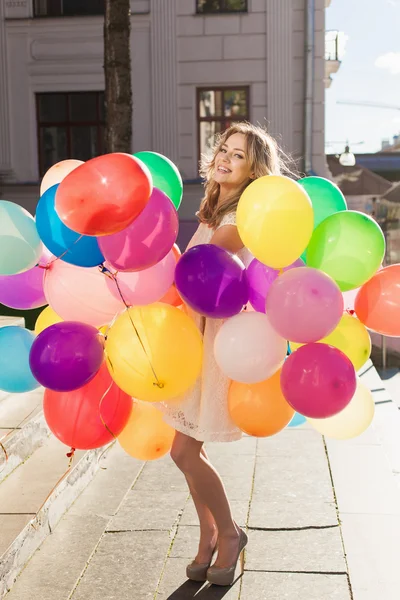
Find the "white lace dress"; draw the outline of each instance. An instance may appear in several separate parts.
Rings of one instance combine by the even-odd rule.
[[[224,320],[206,318],[188,309],[195,322],[203,335],[204,349],[202,372],[194,387],[184,395],[183,400],[175,404],[158,404],[157,406],[163,413],[163,419],[176,430],[200,441],[218,441],[225,442],[237,440],[241,437],[242,433],[231,420],[228,410],[228,395],[230,380],[221,372],[214,358],[214,340]],[[215,230],[201,223],[189,244],[188,249],[196,245],[211,243],[210,242]],[[253,257],[246,248],[236,253],[247,267]],[[219,227],[236,224],[236,213],[230,213],[224,217]]]

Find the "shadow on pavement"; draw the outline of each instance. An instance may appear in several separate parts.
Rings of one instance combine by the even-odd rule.
[[[240,577],[238,577],[232,586],[222,587],[208,584],[198,583],[188,580],[178,588],[170,595],[168,596],[167,600],[189,600],[193,598],[196,600],[221,600],[231,589],[235,585],[239,584]]]

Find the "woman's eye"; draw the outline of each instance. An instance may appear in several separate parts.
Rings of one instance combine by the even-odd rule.
[[[243,158],[243,156],[239,154],[235,154],[235,156],[241,159]]]
[[[222,148],[221,147],[220,152],[226,153],[226,149]]]

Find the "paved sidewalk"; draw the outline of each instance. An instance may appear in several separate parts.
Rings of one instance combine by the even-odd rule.
[[[194,509],[187,492],[184,478],[168,456],[158,461],[144,464],[128,457],[116,444],[103,460],[102,469],[31,560],[6,598],[10,600],[25,600],[36,597],[42,600],[149,600],[221,599],[264,600],[351,600],[347,568],[324,441],[319,434],[304,426],[287,430],[270,439],[243,438],[240,442],[207,445],[210,456],[223,478],[238,522],[248,528],[249,539],[244,575],[230,589],[187,582],[184,568],[196,553],[198,531]]]

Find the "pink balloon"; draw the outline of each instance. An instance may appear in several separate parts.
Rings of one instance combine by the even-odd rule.
[[[117,275],[117,281],[125,302],[129,305],[146,305],[158,301],[164,296],[171,286],[174,280],[176,260],[172,249],[159,263],[145,270],[134,272],[119,272]],[[111,279],[107,279],[107,286],[115,298],[121,298],[115,282]]]
[[[127,228],[113,235],[103,236],[98,239],[100,248],[108,263],[117,270],[124,271],[137,271],[146,269],[158,263],[168,254],[175,242],[178,234],[179,222],[177,211],[168,196],[158,189],[154,188],[148,203],[140,214]]]
[[[77,266],[58,260],[51,264],[45,275],[44,291],[48,302],[55,312],[63,319],[69,321],[78,321],[99,327],[110,322],[116,314],[124,309],[122,301],[114,297],[108,286],[108,277],[97,267],[89,268]]]
[[[266,299],[272,284],[278,277],[280,275],[280,271],[272,268],[262,263],[256,259],[253,259],[247,269],[247,276],[249,287],[249,302],[257,312],[266,313]],[[292,264],[284,268],[283,273],[294,268],[305,266],[305,263],[299,258]]]
[[[308,267],[302,267],[297,269],[293,269],[281,275],[271,286],[266,303],[266,311],[272,325],[281,337],[293,342],[302,343],[315,342],[322,339],[334,330],[338,324],[343,314],[343,296],[336,282],[328,275],[316,269]]]
[[[282,391],[287,401],[298,413],[311,418],[328,418],[342,411],[349,403],[353,397],[356,389],[356,375],[354,367],[348,357],[338,349],[323,343],[313,343],[304,345],[291,354],[286,360],[281,373],[281,385]]]

